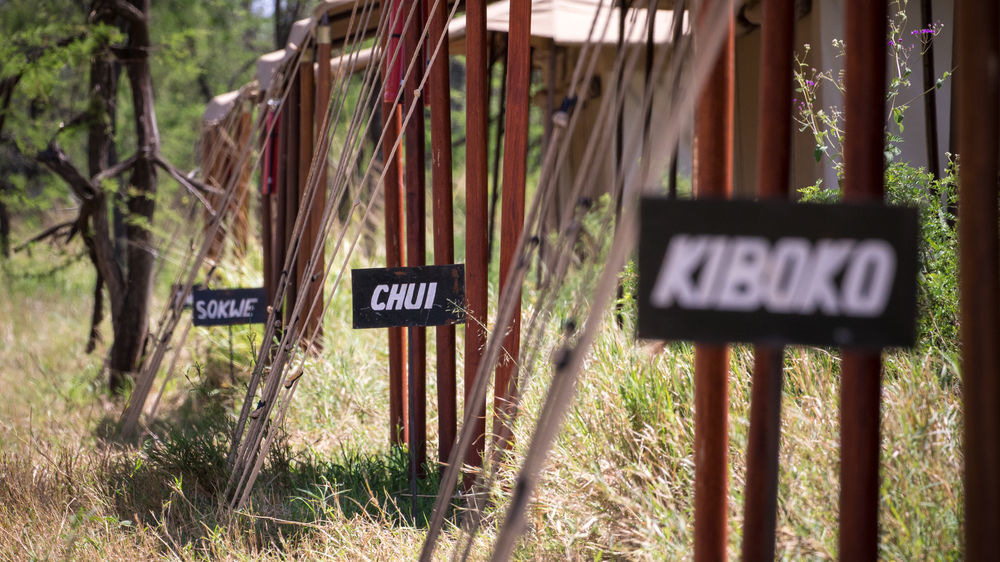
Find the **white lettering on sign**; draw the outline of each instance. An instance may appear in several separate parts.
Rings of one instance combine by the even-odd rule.
[[[805,238],[787,237],[772,243],[765,238],[752,236],[682,235],[671,238],[650,297],[652,306],[664,308],[676,305],[684,308],[729,311],[752,311],[762,307],[776,313],[840,315],[871,317],[881,314],[887,306],[896,270],[896,253],[888,242],[878,239],[824,239],[813,242]]]
[[[248,318],[252,317],[255,306],[259,300],[255,296],[251,298],[201,301],[196,302],[196,313],[198,320],[207,320],[241,318]]]
[[[371,308],[376,311],[391,310],[404,310],[432,309],[436,294],[437,281],[428,283],[417,283],[383,284],[377,285],[373,291],[370,303]],[[388,297],[381,301],[387,293]]]
[[[370,305],[372,309],[378,311],[385,310],[386,304],[379,301],[380,295],[388,290],[388,285],[377,285],[372,294]]]

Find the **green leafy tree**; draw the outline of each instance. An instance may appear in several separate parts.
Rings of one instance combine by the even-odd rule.
[[[42,213],[56,200],[78,204],[77,217],[45,229],[28,242],[54,237],[69,239],[79,236],[97,272],[88,351],[94,349],[107,295],[114,338],[109,353],[109,388],[119,393],[141,360],[148,332],[149,312],[155,272],[156,220],[165,200],[158,177],[164,171],[175,178],[183,174],[170,162],[191,163],[201,114],[209,98],[249,79],[266,21],[251,14],[247,2],[234,0],[201,2],[178,0],[157,2],[155,11],[149,0],[9,0],[0,4],[0,165],[3,169],[0,198],[0,234],[10,230],[9,212]],[[154,102],[154,74],[168,89],[157,91],[168,110],[169,147],[163,145]],[[155,30],[150,24],[159,16],[165,25]],[[186,188],[201,188],[196,182],[188,182]]]

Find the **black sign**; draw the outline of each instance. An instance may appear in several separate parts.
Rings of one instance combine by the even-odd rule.
[[[241,289],[203,290],[194,290],[193,318],[195,326],[206,326],[257,323],[264,323],[267,319],[267,312],[266,293],[264,288],[245,288]]]
[[[352,270],[353,328],[376,328],[410,326],[429,326],[463,323],[465,318],[465,308],[464,264],[453,265],[394,268],[360,269]]]
[[[671,201],[658,198],[644,198],[640,216],[638,333],[640,337],[717,342],[791,343],[872,348],[913,345],[915,336],[918,217],[916,209],[878,205],[700,200]]]

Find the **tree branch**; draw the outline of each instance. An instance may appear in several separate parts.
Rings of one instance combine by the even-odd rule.
[[[102,181],[109,178],[116,177],[129,170],[135,163],[137,159],[137,155],[132,155],[132,156],[113,166],[102,171],[91,178],[91,183],[95,186],[99,186]]]
[[[16,254],[32,244],[39,242],[49,237],[55,237],[61,235],[64,230],[68,228],[72,234],[78,219],[75,219],[55,225],[44,230],[38,234],[20,244],[13,249]]]
[[[115,260],[113,246],[110,239],[103,193],[81,174],[58,144],[52,141],[47,149],[39,153],[35,158],[62,178],[82,202],[79,215],[75,222],[83,232],[85,242],[92,250],[97,258],[96,264],[111,297],[112,310],[116,313],[123,300],[125,281],[123,272]],[[88,232],[85,227],[90,218],[93,231]]]
[[[83,176],[56,142],[51,142],[46,150],[39,152],[36,156],[36,160],[43,164],[63,179],[78,198],[84,201],[93,200],[97,195],[97,189],[88,179]]]
[[[174,166],[157,155],[152,161],[162,168],[174,179],[183,186],[204,205],[213,218],[216,214],[215,210],[201,192],[225,193],[217,189],[212,188],[184,177]]]

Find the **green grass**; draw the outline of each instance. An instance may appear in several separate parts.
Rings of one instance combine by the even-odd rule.
[[[41,246],[5,264],[0,291],[0,532],[0,559],[53,558],[128,560],[152,557],[250,559],[304,558],[412,559],[418,554],[436,486],[436,474],[422,482],[416,521],[410,512],[406,452],[389,448],[385,331],[351,331],[348,290],[339,291],[323,323],[328,344],[320,357],[309,360],[285,424],[286,438],[272,450],[246,511],[234,514],[223,507],[229,432],[241,402],[260,336],[258,328],[234,329],[236,385],[230,385],[227,330],[195,330],[148,440],[138,449],[105,438],[124,405],[103,398],[102,347],[93,356],[83,353],[94,275],[84,261],[44,275],[62,257]],[[551,454],[516,555],[520,559],[690,558],[693,536],[693,346],[634,341],[630,329],[618,330],[609,313],[582,374],[575,402]],[[918,352],[887,352],[883,382],[881,556],[890,559],[956,559],[961,557],[961,427],[958,358],[931,345]],[[839,438],[839,358],[832,350],[793,347],[785,355],[777,544],[781,558],[810,559],[836,557]],[[529,372],[511,465],[516,467],[525,451],[551,372],[545,358],[564,339],[568,320],[581,321],[595,266],[581,266],[567,280],[537,342],[543,359]],[[730,405],[730,554],[739,553],[752,355],[747,347],[731,348]],[[513,486],[512,468],[501,469],[494,498],[472,547],[475,558],[487,557]],[[437,457],[435,363],[428,361],[429,459]],[[444,558],[462,539],[453,513],[437,555]],[[253,282],[251,268],[231,268],[227,282]],[[530,314],[535,291],[533,274],[526,286],[525,315]],[[380,257],[358,253],[351,267],[374,265]],[[632,302],[624,303],[626,327],[634,322]]]

